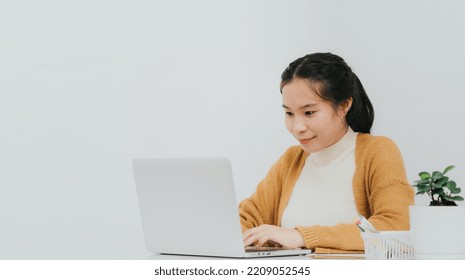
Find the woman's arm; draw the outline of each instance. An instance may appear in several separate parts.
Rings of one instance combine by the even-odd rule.
[[[413,190],[407,180],[404,166],[400,152],[394,142],[384,137],[376,137],[359,148],[359,154],[357,160],[357,170],[354,176],[354,194],[357,211],[369,220],[377,230],[409,230],[409,219],[408,206],[414,204],[414,197]],[[330,248],[342,250],[364,250],[363,242],[358,229],[352,222],[333,226],[319,226],[297,227],[303,236],[307,247],[313,249],[319,247]]]
[[[293,186],[299,175],[306,158],[307,154],[302,150],[300,146],[293,146],[288,149],[270,169],[265,178],[259,183],[255,192],[247,199],[241,202],[239,206],[240,217],[243,231],[264,224],[269,224],[278,226],[280,222],[280,216],[285,206],[280,204],[289,199]]]
[[[409,206],[414,204],[414,192],[412,187],[408,182],[404,165],[401,154],[396,144],[388,138],[384,137],[378,137],[377,141],[372,146],[369,150],[374,152],[369,153],[365,166],[365,182],[368,196],[369,212],[365,215],[377,230],[409,230]]]
[[[258,226],[264,224],[273,224],[276,222],[283,178],[282,171],[286,156],[285,153],[271,168],[265,178],[259,183],[255,192],[251,196],[240,203],[239,207],[239,211],[242,229],[244,231]]]

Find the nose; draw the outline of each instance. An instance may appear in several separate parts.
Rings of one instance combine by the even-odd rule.
[[[307,131],[308,129],[308,128],[305,122],[302,118],[296,117],[294,123],[293,130],[295,135],[298,135],[303,133]]]

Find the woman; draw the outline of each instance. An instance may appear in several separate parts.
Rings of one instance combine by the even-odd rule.
[[[292,248],[305,247],[320,252],[361,251],[364,247],[359,231],[353,221],[357,214],[363,215],[379,230],[409,230],[408,206],[413,204],[413,191],[407,180],[405,170],[400,152],[395,144],[389,138],[369,135],[374,119],[373,107],[360,81],[343,59],[331,53],[314,53],[298,59],[291,63],[282,74],[280,88],[282,96],[286,127],[301,145],[289,148],[272,167],[253,195],[239,204],[244,244],[261,246],[266,243],[278,244]]]

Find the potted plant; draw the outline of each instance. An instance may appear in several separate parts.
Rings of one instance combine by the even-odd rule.
[[[465,259],[465,239],[456,237],[461,236],[465,236],[465,207],[457,206],[456,201],[464,201],[463,197],[459,196],[461,190],[454,181],[450,180],[445,174],[452,170],[454,166],[450,165],[443,172],[437,171],[430,173],[424,171],[419,173],[420,180],[415,181],[414,186],[417,190],[416,196],[426,194],[431,198],[430,206],[410,206],[410,222],[412,241],[414,245],[416,258],[421,259]]]
[[[463,197],[456,195],[461,192],[461,189],[457,187],[456,183],[444,175],[456,166],[451,165],[446,168],[443,172],[435,171],[431,174],[424,171],[419,173],[420,180],[415,181],[414,187],[418,189],[417,195],[422,195],[427,193],[431,199],[430,206],[457,206],[456,201],[462,201],[465,199]]]

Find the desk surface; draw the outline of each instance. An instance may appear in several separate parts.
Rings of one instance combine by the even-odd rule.
[[[211,259],[220,260],[225,258],[186,256],[153,254],[147,251],[143,244],[135,243],[86,243],[40,244],[36,243],[8,244],[0,243],[0,260],[206,260]],[[301,260],[324,259],[363,259],[365,255],[329,255],[325,254],[319,255],[312,254],[305,256],[276,257],[266,258],[255,258],[261,260]]]
[[[145,250],[144,244],[118,243],[56,243],[52,244],[42,243],[24,243],[18,244],[12,243],[10,244],[0,243],[0,259],[3,260],[141,260],[148,259],[151,253]]]

